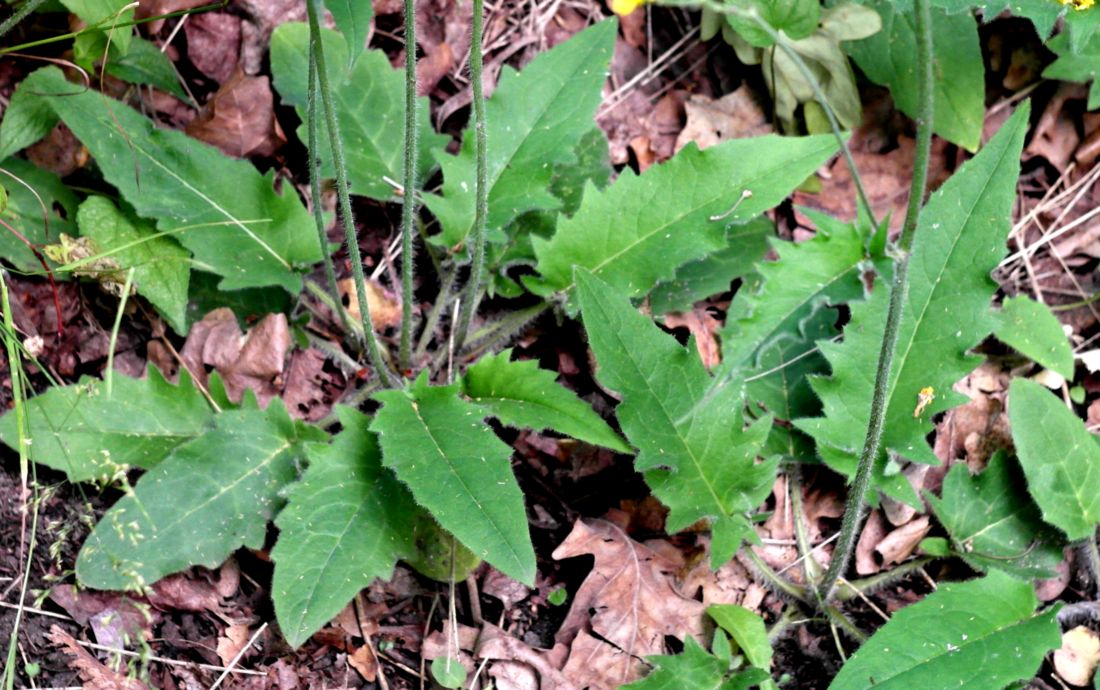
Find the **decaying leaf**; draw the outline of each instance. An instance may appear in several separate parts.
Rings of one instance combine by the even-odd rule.
[[[60,264],[70,264],[90,259],[92,260],[74,268],[71,274],[82,277],[89,277],[97,281],[105,291],[117,297],[122,296],[126,280],[126,275],[118,261],[109,256],[100,256],[103,252],[90,237],[72,237],[62,232],[58,244],[45,245],[42,252],[50,259]],[[134,289],[131,285],[130,293],[134,294]]]
[[[394,294],[386,289],[375,280],[366,280],[366,293],[373,327],[378,331],[397,326],[401,320],[401,304]],[[358,322],[361,318],[357,291],[354,280],[350,278],[338,281],[338,288],[342,298],[346,300],[348,313],[353,321]]]
[[[274,116],[272,93],[268,76],[247,77],[238,69],[213,96],[199,116],[188,125],[186,130],[189,135],[217,147],[227,155],[239,157],[272,155],[285,141]]]
[[[99,661],[78,644],[77,640],[55,624],[50,630],[49,639],[71,657],[70,666],[77,671],[85,683],[84,687],[96,690],[148,690],[148,686],[142,682],[110,669]]]

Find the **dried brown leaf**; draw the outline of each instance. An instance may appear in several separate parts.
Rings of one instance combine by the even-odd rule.
[[[147,685],[135,679],[129,678],[108,668],[80,646],[78,641],[58,626],[53,625],[47,638],[71,657],[70,667],[77,671],[87,690],[149,690]]]
[[[191,16],[184,25],[184,32],[187,39],[187,54],[190,61],[198,70],[217,83],[222,84],[228,81],[237,69],[240,56],[241,30],[241,19],[231,14],[222,12],[207,12]]]
[[[217,147],[228,155],[239,157],[272,155],[285,141],[274,117],[273,97],[268,76],[248,77],[238,69],[216,92],[197,117],[186,128],[188,135]]]
[[[690,142],[695,142],[701,150],[734,138],[758,136],[770,133],[772,129],[767,116],[756,100],[747,83],[737,89],[716,100],[701,94],[693,94],[684,105],[686,113],[686,124],[676,140],[675,150],[679,151]]]

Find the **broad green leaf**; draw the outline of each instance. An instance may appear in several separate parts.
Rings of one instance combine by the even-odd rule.
[[[541,295],[573,292],[573,267],[583,267],[632,298],[646,294],[658,281],[673,279],[677,266],[700,259],[725,247],[727,227],[754,217],[778,203],[836,151],[837,143],[831,136],[792,138],[765,136],[730,141],[701,151],[692,144],[682,149],[670,162],[654,166],[640,176],[624,171],[606,191],[587,189],[579,211],[570,218],[560,220],[552,239],[532,238],[541,279],[525,279],[526,286]],[[577,308],[570,295],[569,310]]]
[[[10,158],[0,163],[0,183],[7,191],[7,203],[0,212],[0,218],[17,231],[32,244],[38,246],[57,241],[61,233],[76,235],[73,223],[77,208],[77,199],[70,189],[55,175],[21,159]],[[0,255],[19,269],[25,271],[42,271],[41,265],[30,248],[6,228],[0,227]]]
[[[324,0],[326,7],[332,15],[337,28],[342,33],[348,46],[347,57],[347,64],[349,71],[365,49],[370,28],[370,23],[373,16],[373,3],[360,0]]]
[[[600,382],[623,396],[616,413],[627,438],[640,450],[634,463],[656,495],[670,510],[666,527],[675,533],[704,518],[713,520],[712,564],[716,567],[728,560],[744,538],[750,538],[752,530],[744,516],[767,497],[776,473],[777,461],[756,462],[772,423],[768,416],[743,429],[743,397],[739,387],[730,385],[712,390],[711,379],[694,350],[685,348],[632,307],[626,296],[584,270],[577,271],[580,304],[587,334],[598,363],[597,376]]]
[[[536,57],[520,73],[504,66],[498,86],[484,106],[487,143],[488,229],[500,229],[526,211],[559,208],[562,202],[548,190],[555,166],[575,163],[574,148],[591,129],[612,54],[618,23],[612,19],[588,28],[566,42]],[[437,154],[444,177],[442,195],[425,195],[424,202],[441,223],[438,242],[450,248],[461,244],[473,225],[475,210],[476,165],[472,129],[468,129],[458,156]]]
[[[27,449],[31,460],[66,473],[72,482],[111,477],[122,468],[129,466],[153,468],[179,446],[206,433],[213,415],[209,406],[184,371],[177,386],[168,383],[155,367],[150,367],[145,379],[136,379],[116,374],[113,379],[112,397],[107,396],[104,381],[87,377],[77,384],[51,388],[26,402],[27,423],[33,443]],[[18,438],[14,412],[0,417],[0,440],[13,448]]]
[[[1019,581],[997,571],[992,571],[985,577],[963,583],[944,585],[924,599],[895,613],[889,622],[869,639],[843,667],[830,686],[830,690],[863,690],[872,686],[876,688],[966,689],[979,690],[1003,687],[1017,680],[1030,677],[1037,671],[1046,653],[1061,646],[1061,638],[1055,607],[1042,614],[1034,614],[1038,603],[1030,582]]]
[[[887,393],[887,412],[881,448],[917,462],[939,464],[925,438],[932,429],[931,416],[965,401],[966,397],[952,391],[952,385],[976,367],[982,358],[966,354],[990,333],[995,325],[989,306],[997,286],[989,274],[1004,254],[1028,113],[1027,105],[1020,108],[990,142],[930,197],[921,215],[910,260],[909,281]],[[819,446],[830,445],[840,453],[821,453],[833,468],[851,477],[864,438],[889,296],[886,281],[881,281],[867,302],[853,304],[843,343],[819,343],[832,368],[832,376],[812,382],[826,412],[823,418],[799,421],[795,424],[815,438]],[[915,415],[921,389],[934,388],[935,401]],[[882,489],[882,463],[875,473]],[[910,489],[902,499],[911,501],[916,498]],[[898,482],[894,488],[908,486],[908,482]]]
[[[772,246],[778,256],[776,261],[764,261],[757,264],[758,280],[743,287],[731,306],[725,326],[719,331],[723,348],[723,362],[717,372],[724,377],[739,368],[757,366],[756,355],[771,345],[789,339],[799,340],[801,324],[823,305],[855,300],[864,294],[859,268],[865,261],[865,235],[850,224],[832,222],[819,224],[819,231],[812,239],[799,243],[774,240]]]
[[[1042,76],[1047,79],[1056,79],[1070,82],[1089,83],[1087,109],[1092,110],[1100,109],[1100,83],[1096,78],[1100,68],[1100,36],[1095,36],[1077,52],[1071,51],[1068,33],[1056,36],[1048,42],[1047,47],[1057,55],[1057,59],[1044,69]]]
[[[324,28],[320,34],[325,48],[326,68],[333,92],[334,106],[344,150],[351,193],[384,201],[397,200],[393,185],[384,178],[399,182],[403,175],[404,127],[404,79],[402,71],[394,69],[383,51],[370,49],[361,54],[349,72],[344,66],[350,55],[344,36]],[[300,117],[305,121],[308,95],[308,28],[304,23],[294,22],[280,25],[273,34],[270,46],[272,71],[275,87],[285,103],[296,106]],[[431,125],[428,98],[418,98],[419,145],[418,176],[422,181],[432,167],[433,152],[446,144],[448,138],[436,133]],[[322,121],[320,129],[322,175],[331,178],[335,175],[326,125]],[[297,132],[302,142],[308,141],[304,123]],[[340,2],[355,2],[359,0],[336,0]]]
[[[660,283],[650,292],[649,301],[652,312],[658,314],[690,311],[695,302],[729,290],[732,281],[751,272],[754,263],[764,257],[768,247],[767,239],[773,232],[773,224],[768,218],[761,216],[743,224],[727,227],[724,247],[703,258],[680,266],[672,280]]]
[[[1009,388],[1009,417],[1020,464],[1027,479],[1029,491],[1042,512],[1045,521],[1059,528],[1073,541],[1093,536],[1100,519],[1100,448],[1081,420],[1047,389],[1031,381],[1016,378]]]
[[[925,496],[939,520],[950,535],[958,555],[979,571],[999,569],[1024,580],[1054,577],[1053,569],[1062,559],[1063,544],[1059,535],[1042,523],[1039,512],[1024,488],[1024,479],[1015,463],[1010,462],[1004,452],[997,452],[991,458],[985,470],[977,475],[971,475],[965,463],[956,464],[945,477],[940,498],[926,492]]]
[[[781,31],[791,39],[799,39],[807,37],[817,29],[821,13],[821,6],[818,0],[735,0],[732,4],[743,12],[756,15],[776,31]],[[751,45],[758,47],[767,47],[775,44],[770,36],[752,19],[729,13],[727,20],[737,33]]]
[[[975,8],[980,8],[986,21],[990,21],[1007,9],[1015,16],[1030,19],[1035,27],[1041,39],[1046,39],[1054,29],[1057,19],[1067,12],[1068,8],[1057,0],[932,0],[932,6],[941,8],[952,14],[962,12],[971,13]],[[912,6],[912,0],[900,0],[896,3],[908,11]]]
[[[1039,364],[1052,370],[1068,380],[1072,380],[1074,371],[1074,359],[1072,350],[1061,324],[1048,307],[1023,295],[1005,299],[1001,310],[996,312],[997,322],[994,334],[998,339]]]
[[[326,439],[325,432],[290,418],[278,397],[263,411],[254,408],[224,411],[217,415],[213,429],[174,450],[166,459],[141,477],[135,486],[105,514],[81,548],[75,570],[81,584],[98,589],[117,590],[144,586],[194,565],[215,568],[239,547],[261,548],[267,531],[267,524],[282,503],[281,490],[296,477],[296,465],[305,455],[305,444]]]
[[[381,463],[381,454],[373,434],[368,431],[369,418],[356,410],[340,406],[336,411],[343,429],[329,445],[313,445],[306,449],[310,464],[301,481],[289,489],[287,505],[275,521],[281,533],[271,555],[275,565],[271,588],[272,599],[281,630],[290,645],[296,648],[341,611],[358,592],[377,578],[385,580],[391,578],[396,561],[414,552],[411,525],[419,511],[407,489]]]
[[[624,686],[619,690],[735,690],[751,688],[767,679],[767,673],[759,669],[732,670],[728,660],[709,653],[690,635],[684,639],[684,649],[680,654],[651,656],[647,659],[655,668],[647,677]]]
[[[177,231],[173,236],[192,252],[199,265],[223,276],[223,290],[276,285],[296,294],[301,286],[300,271],[322,258],[312,219],[289,184],[281,193],[274,192],[272,175],[262,175],[244,160],[229,158],[216,149],[175,131],[161,130],[135,110],[101,94],[68,83],[57,67],[44,67],[29,75],[19,87],[51,95],[47,98],[52,108],[91,152],[107,181],[115,185],[140,216],[156,219],[160,231]]]
[[[8,159],[4,162],[5,167],[10,166],[11,155],[35,143],[47,135],[57,123],[57,117],[50,106],[48,99],[30,89],[17,85],[3,114],[3,118],[0,122],[0,160]]]
[[[511,448],[500,440],[484,421],[489,410],[458,397],[459,385],[432,387],[424,374],[405,390],[382,391],[373,397],[383,404],[369,427],[378,435],[384,461],[411,490],[418,503],[430,511],[437,521],[473,552],[506,574],[529,585],[535,580],[535,557],[528,530],[523,496],[513,474],[510,462]]]
[[[243,328],[268,314],[279,313],[288,313],[292,306],[291,296],[282,288],[256,288],[228,291],[218,289],[219,279],[213,274],[196,270],[191,273],[187,306],[187,320],[188,328],[211,311],[223,307],[230,308],[236,315]]]
[[[82,235],[94,240],[100,251],[116,261],[122,269],[134,268],[134,287],[155,306],[177,333],[187,333],[186,312],[190,271],[190,254],[169,236],[157,236],[152,224],[124,213],[107,198],[99,196],[91,196],[80,205],[77,215],[77,222]]]
[[[733,638],[747,659],[753,666],[766,671],[770,669],[773,652],[762,617],[744,607],[733,604],[727,605],[712,605],[707,608],[708,615]],[[775,687],[773,682],[770,687]]]
[[[132,26],[117,26],[121,24],[128,24],[134,20],[134,11],[133,7],[121,11],[130,4],[130,0],[61,0],[62,4],[81,19],[87,26],[97,26],[105,33],[110,33],[110,39],[112,44],[117,46],[120,54],[126,54],[130,46],[133,32]]]
[[[937,134],[971,151],[977,150],[981,140],[985,95],[984,66],[975,18],[968,13],[950,14],[933,8],[933,53],[935,57],[934,113],[933,128]],[[863,40],[845,44],[849,54],[871,81],[889,87],[898,109],[912,117],[917,113],[917,86],[916,43],[913,13],[897,7],[889,0],[869,0],[864,4],[877,10],[882,17],[883,31]]]
[[[149,85],[171,94],[188,103],[190,99],[182,87],[170,60],[154,43],[139,37],[134,37],[126,54],[118,58],[109,60],[104,67],[109,74],[132,84]]]
[[[572,392],[557,383],[554,373],[540,368],[535,360],[510,361],[511,350],[507,349],[495,355],[484,357],[468,369],[462,380],[464,394],[503,423],[514,427],[538,430],[549,429],[596,445],[600,445],[622,453],[629,453],[633,450],[595,411]]]
[[[413,538],[415,547],[411,553],[403,557],[403,561],[422,575],[439,582],[448,582],[452,579],[457,582],[465,580],[473,570],[483,563],[482,559],[468,549],[449,532],[443,529],[431,515],[422,510],[418,510],[416,516],[409,525]]]

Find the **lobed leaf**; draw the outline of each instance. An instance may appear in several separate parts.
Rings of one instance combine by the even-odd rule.
[[[632,298],[645,294],[659,281],[672,279],[678,266],[699,259],[724,247],[727,226],[755,217],[776,204],[836,151],[836,139],[826,136],[794,138],[765,136],[730,141],[701,151],[691,144],[666,163],[654,166],[640,176],[624,171],[606,191],[588,189],[576,215],[560,221],[552,239],[533,238],[539,279],[524,279],[528,288],[542,296],[564,292],[568,298],[567,309],[575,311],[573,267],[583,267]]]
[[[751,538],[752,530],[744,515],[768,496],[776,473],[777,461],[755,462],[771,426],[771,417],[765,417],[743,430],[742,391],[733,385],[712,389],[712,381],[695,352],[684,348],[632,307],[624,294],[583,270],[577,270],[577,285],[585,327],[599,366],[597,376],[600,382],[623,396],[616,413],[625,435],[640,451],[634,463],[656,495],[669,509],[668,530],[676,533],[704,517],[713,521],[712,565],[716,567],[728,560],[744,538]]]
[[[226,290],[275,285],[295,293],[302,287],[298,271],[321,259],[320,248],[311,218],[294,191],[274,192],[272,175],[263,176],[245,161],[229,158],[216,149],[176,131],[161,130],[135,110],[101,94],[69,84],[58,67],[44,67],[29,75],[18,87],[47,96],[51,109],[91,152],[108,182],[115,185],[140,216],[157,219],[159,231],[172,231],[203,267],[224,277],[219,287]]]
[[[632,449],[595,411],[572,392],[557,383],[552,371],[541,369],[534,360],[510,361],[511,348],[494,355],[484,357],[468,369],[462,380],[464,394],[503,423],[511,426],[537,430],[550,429],[569,436],[623,453],[630,453]]]
[[[276,617],[289,644],[296,648],[341,611],[350,600],[376,578],[390,579],[397,559],[409,557],[415,550],[411,526],[420,511],[407,489],[381,464],[381,453],[374,435],[368,431],[369,417],[349,407],[336,408],[343,430],[327,445],[311,445],[306,449],[310,465],[299,483],[289,488],[288,503],[275,521],[281,533],[271,555],[275,565],[271,588]]]
[[[748,690],[767,679],[767,673],[757,668],[738,670],[731,669],[729,660],[709,653],[691,636],[684,639],[684,649],[680,654],[651,656],[647,659],[655,668],[646,678],[621,686],[621,690],[681,690],[687,688],[694,690]]]
[[[506,574],[529,585],[535,580],[535,557],[528,530],[522,493],[511,470],[511,448],[500,440],[483,420],[488,414],[487,409],[458,398],[459,385],[431,387],[424,372],[408,389],[381,391],[373,397],[383,404],[369,427],[377,434],[383,453],[383,464],[393,470],[410,489],[417,502],[429,511],[442,526],[472,551]]]
[[[1009,389],[1009,417],[1020,463],[1027,480],[1029,491],[1042,512],[1045,521],[1059,528],[1072,540],[1092,537],[1100,520],[1100,448],[1082,421],[1057,398],[1039,384],[1023,379],[1014,379]]]
[[[935,465],[939,462],[924,439],[932,429],[931,416],[966,400],[952,390],[952,385],[975,367],[981,359],[967,353],[991,332],[995,324],[988,305],[998,285],[989,276],[1004,253],[1028,112],[1026,106],[1019,108],[996,136],[929,199],[921,216],[911,256],[909,285],[899,327],[899,336],[887,390],[886,422],[882,440],[882,453],[890,451],[914,461]],[[823,458],[836,470],[851,476],[866,430],[889,295],[885,285],[880,285],[866,302],[853,305],[843,344],[819,343],[832,368],[832,377],[813,380],[813,387],[823,402],[825,417],[796,421],[797,426],[815,438]],[[890,494],[910,502],[918,501],[906,482],[891,482]],[[915,414],[921,389],[933,387],[936,400],[919,414]],[[879,486],[885,489],[881,461],[875,477]],[[821,446],[829,446],[837,452],[823,451]]]
[[[1060,646],[1061,638],[1055,607],[1040,615],[1034,614],[1038,602],[1030,582],[1015,580],[997,570],[984,577],[963,583],[944,585],[921,601],[899,611],[853,655],[830,685],[830,690],[862,690],[866,688],[921,688],[927,690],[954,688],[999,688],[1035,674],[1047,652]]]
[[[1004,299],[1001,311],[996,312],[996,325],[994,334],[998,339],[1039,364],[1057,373],[1067,380],[1072,380],[1074,372],[1074,357],[1072,349],[1060,322],[1047,306],[1037,302],[1024,295]]]
[[[87,377],[74,385],[53,387],[26,401],[27,426],[33,442],[27,449],[30,460],[63,472],[74,482],[113,477],[121,468],[131,466],[149,469],[159,464],[179,446],[195,439],[208,431],[214,413],[185,372],[181,372],[179,385],[169,384],[155,367],[149,367],[146,379],[114,375],[112,396],[108,398],[103,381]],[[0,418],[0,440],[13,449],[19,438],[14,415],[10,412]]]
[[[269,522],[282,503],[279,492],[296,477],[296,463],[305,456],[305,444],[326,439],[324,431],[291,419],[279,399],[275,398],[265,412],[254,408],[224,411],[216,416],[213,429],[181,446],[140,478],[136,485],[106,513],[85,542],[77,558],[76,573],[81,584],[98,589],[117,590],[139,588],[194,565],[214,568],[240,547],[261,548]]]

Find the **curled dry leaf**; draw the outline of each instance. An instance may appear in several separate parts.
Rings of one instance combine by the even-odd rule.
[[[211,366],[222,375],[230,400],[239,401],[245,389],[253,389],[260,405],[265,406],[270,399],[279,393],[283,383],[280,379],[291,342],[289,328],[284,314],[272,314],[265,317],[245,337],[237,324],[236,317],[230,309],[220,308],[211,312],[193,326],[180,354],[185,366],[201,384],[206,385],[206,367]]]
[[[230,624],[217,639],[216,652],[223,665],[228,665],[245,649],[250,637],[250,631],[247,625]]]
[[[665,316],[665,325],[671,328],[686,327],[694,337],[697,350],[705,367],[710,370],[719,364],[721,360],[720,348],[715,334],[721,323],[710,314],[706,309],[697,307],[687,313],[672,313]]]
[[[359,674],[365,680],[372,683],[376,680],[378,668],[378,660],[369,645],[363,645],[348,655],[348,662]]]
[[[884,566],[894,565],[902,562],[911,555],[919,543],[928,533],[931,527],[928,516],[923,515],[918,517],[911,522],[892,531],[881,540],[875,547],[875,551],[879,559]]]
[[[188,124],[186,130],[189,135],[217,147],[228,155],[238,157],[271,155],[286,141],[274,117],[273,98],[268,77],[264,76],[252,77],[246,76],[238,69],[211,98],[198,117]]]
[[[401,320],[401,304],[394,294],[386,289],[379,283],[373,280],[366,280],[366,293],[371,316],[372,325],[376,331],[381,331],[398,325]],[[351,318],[358,322],[361,318],[357,293],[354,280],[350,278],[338,281],[338,290],[347,304],[347,310]]]
[[[869,515],[863,526],[856,548],[856,570],[859,575],[870,575],[881,571],[881,565],[875,556],[875,549],[887,533],[888,526],[880,510],[874,510]]]

